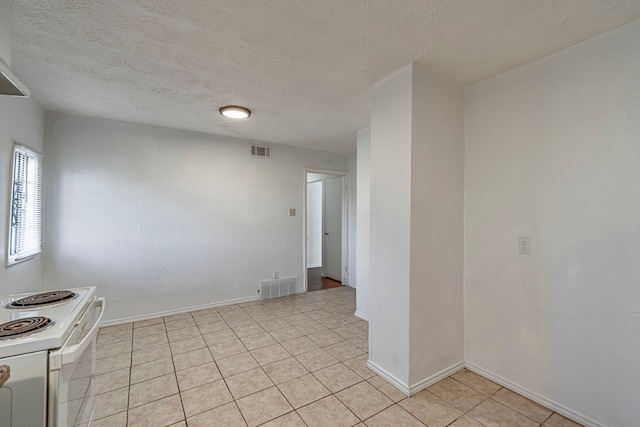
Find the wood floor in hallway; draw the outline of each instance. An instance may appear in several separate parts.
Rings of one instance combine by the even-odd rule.
[[[326,277],[322,277],[322,267],[316,268],[307,268],[307,287],[308,291],[315,291],[325,289],[329,289],[338,287],[342,286],[340,282]]]

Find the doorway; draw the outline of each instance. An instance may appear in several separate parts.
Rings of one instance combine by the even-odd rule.
[[[319,171],[306,171],[306,207],[305,212],[306,248],[306,291],[311,291],[343,286],[346,275],[346,230],[345,226],[346,214],[345,209],[346,205],[345,200],[346,176],[339,172]]]

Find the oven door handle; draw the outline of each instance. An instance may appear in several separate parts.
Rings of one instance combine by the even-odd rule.
[[[91,329],[81,340],[80,342],[69,346],[64,346],[58,351],[50,353],[50,363],[51,369],[60,369],[64,365],[74,363],[83,353],[87,347],[91,344],[98,333],[105,308],[105,302],[104,298],[97,298],[94,303],[94,307],[100,306],[100,311],[99,315]],[[89,311],[85,314],[88,316],[92,314]]]

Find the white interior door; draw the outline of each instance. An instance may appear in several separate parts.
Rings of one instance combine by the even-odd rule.
[[[316,268],[322,266],[323,228],[323,180],[307,183],[307,268]]]
[[[324,181],[324,234],[323,257],[323,272],[326,277],[342,282],[342,235],[343,199],[344,177],[340,177],[328,179]]]

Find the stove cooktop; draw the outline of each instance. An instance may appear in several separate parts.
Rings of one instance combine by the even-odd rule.
[[[0,325],[15,321],[10,328],[28,324],[33,322],[30,318],[45,318],[50,321],[45,328],[26,334],[17,335],[8,339],[0,338],[0,358],[39,351],[49,350],[61,347],[71,332],[76,323],[95,298],[96,288],[92,287],[68,289],[43,293],[32,293],[4,296],[0,296]],[[15,306],[14,303],[22,304],[29,301],[48,302],[34,306]],[[60,301],[48,301],[53,295],[65,297]]]

